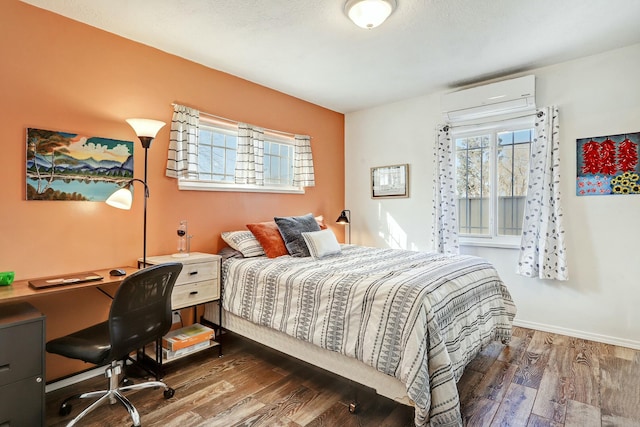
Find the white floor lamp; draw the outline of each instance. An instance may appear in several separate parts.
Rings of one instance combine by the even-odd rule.
[[[147,218],[147,200],[149,197],[149,188],[147,184],[148,160],[148,150],[153,140],[159,131],[165,124],[165,122],[149,119],[134,118],[125,120],[133,128],[141,142],[145,152],[144,180],[133,178],[124,187],[114,192],[106,201],[107,204],[115,208],[130,210],[132,203],[132,190],[134,182],[139,182],[143,184],[145,189],[144,200],[143,246],[143,267],[146,267]]]

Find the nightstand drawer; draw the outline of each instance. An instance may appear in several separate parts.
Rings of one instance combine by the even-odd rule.
[[[183,264],[183,268],[175,284],[176,288],[184,286],[186,284],[213,279],[217,279],[218,273],[218,264],[213,262],[203,262],[199,263]]]
[[[212,280],[207,280],[194,283],[186,284],[179,286],[175,286],[172,293],[172,309],[177,309],[194,305],[205,303],[219,298],[219,287],[217,278]]]

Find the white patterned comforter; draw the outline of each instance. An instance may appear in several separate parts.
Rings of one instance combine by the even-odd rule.
[[[459,401],[456,385],[466,365],[492,340],[510,340],[512,322],[516,311],[510,295],[494,268],[486,260],[471,256],[457,256],[345,245],[341,254],[317,260],[285,256],[274,259],[263,257],[241,259],[231,258],[223,263],[223,308],[256,324],[276,329],[294,337],[357,359],[399,380],[406,385],[408,397],[415,403],[415,421],[417,426],[456,426],[462,424]]]

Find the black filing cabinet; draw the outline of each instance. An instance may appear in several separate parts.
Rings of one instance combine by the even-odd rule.
[[[45,364],[44,360],[45,330],[45,316],[31,305],[25,302],[0,304],[0,427],[44,426],[45,417]]]

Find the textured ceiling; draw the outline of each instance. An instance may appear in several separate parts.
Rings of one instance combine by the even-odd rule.
[[[22,0],[31,4],[210,67],[280,91],[339,112],[345,113],[440,90],[565,61],[640,42],[640,0],[399,0],[397,9],[382,26],[371,30],[361,29],[348,20],[343,11],[345,0]]]

